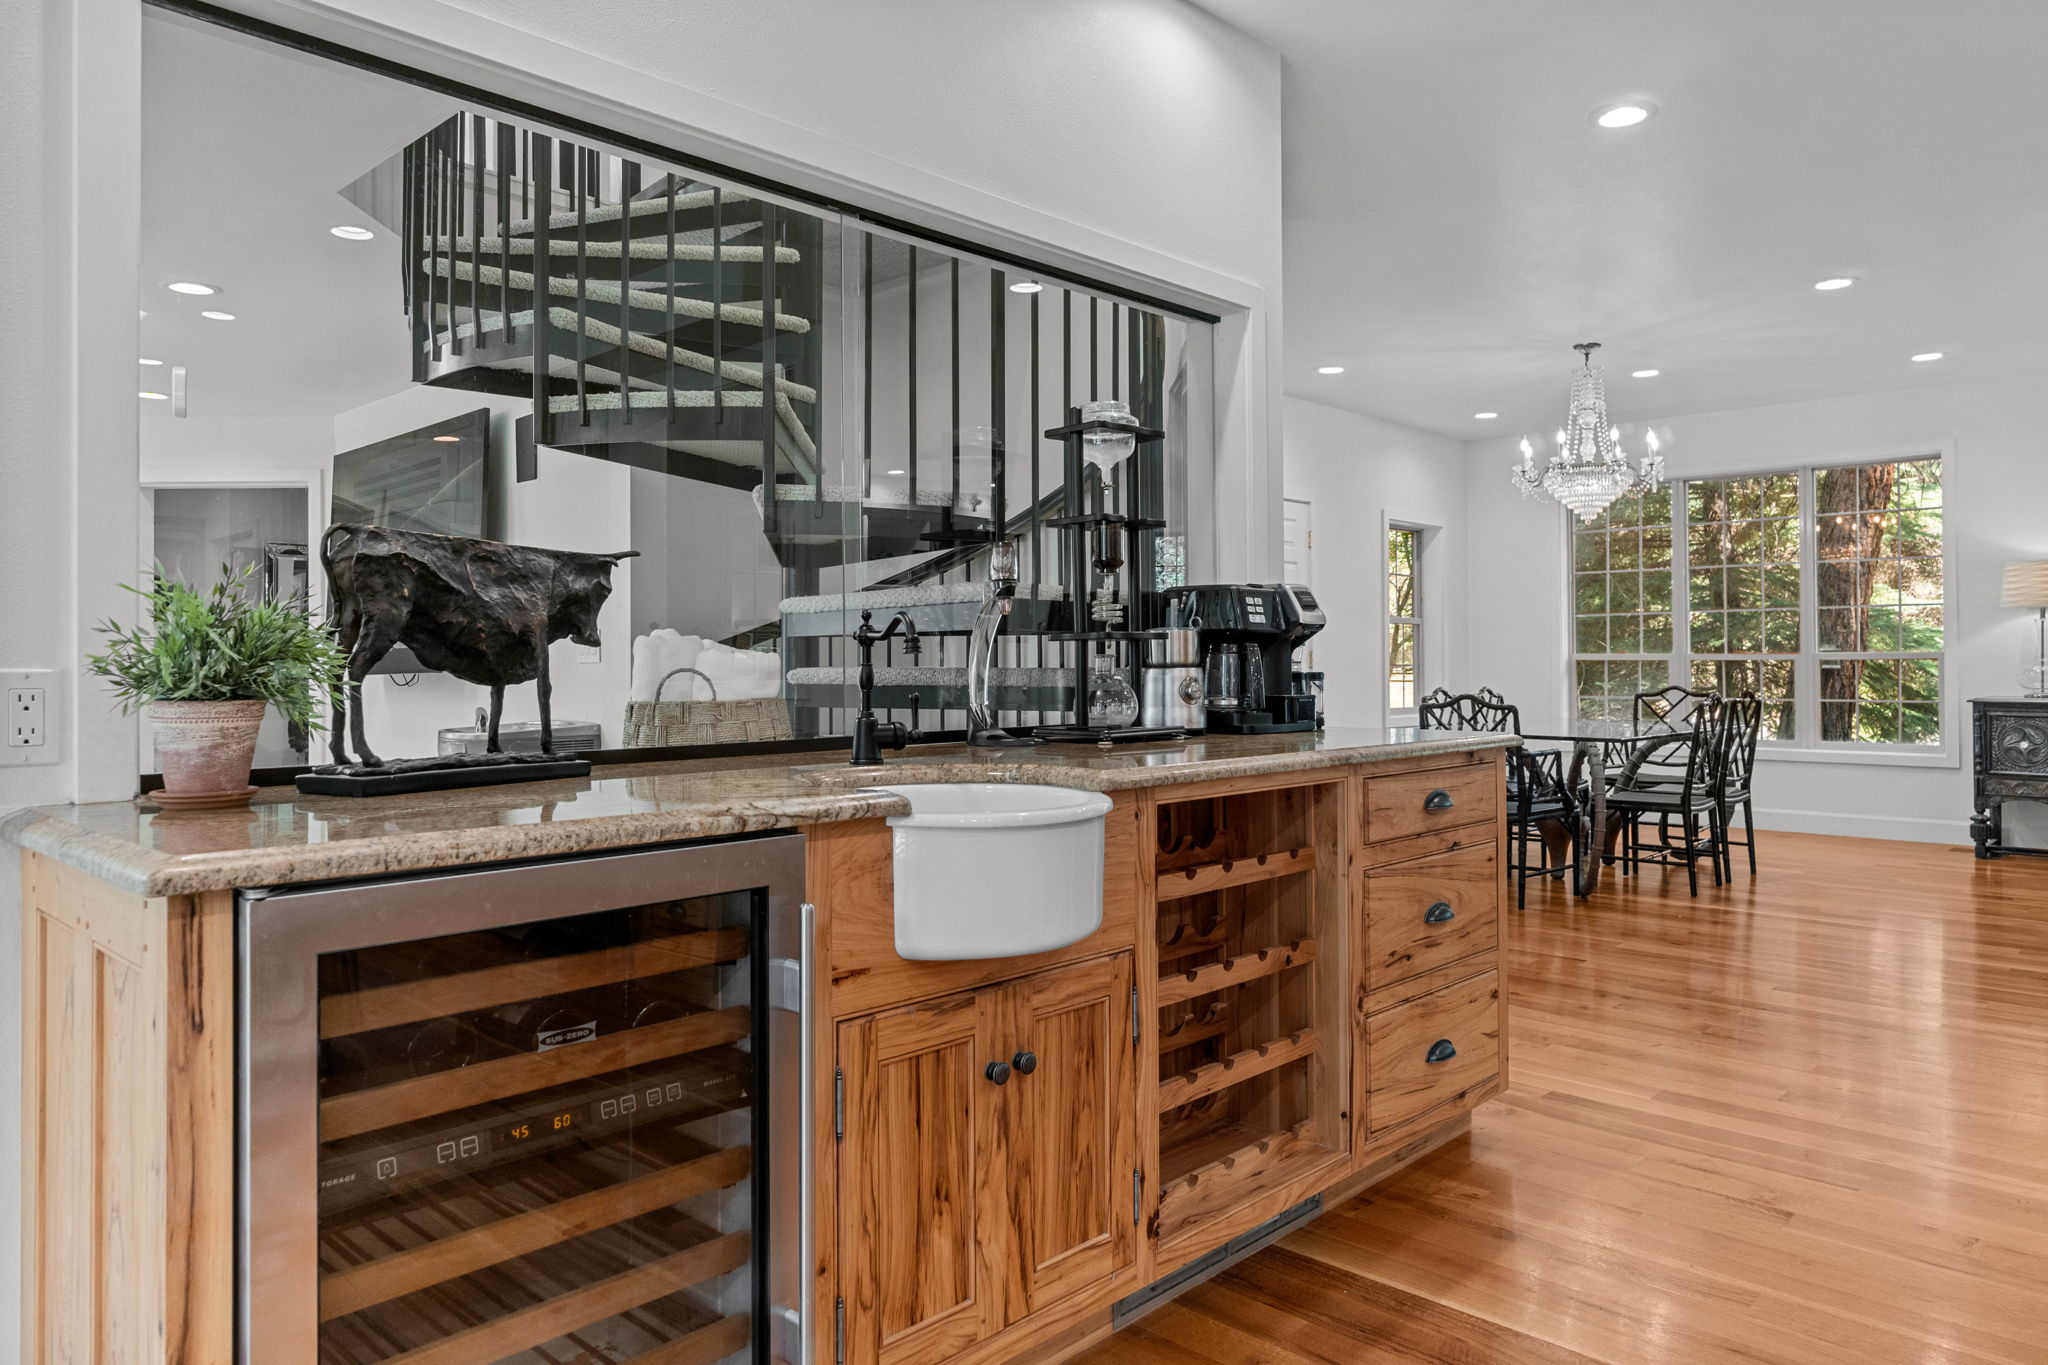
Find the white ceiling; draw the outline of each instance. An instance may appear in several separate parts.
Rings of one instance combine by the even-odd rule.
[[[408,326],[403,308],[397,239],[340,196],[339,190],[447,117],[458,105],[442,96],[146,10],[143,62],[143,207],[139,282],[142,353],[167,365],[138,369],[139,388],[169,392],[169,366],[186,365],[190,416],[329,416],[398,391],[410,383]],[[182,296],[163,288],[171,280],[193,280],[221,287],[213,297]],[[338,223],[372,227],[379,234],[371,241],[345,241],[328,233]],[[169,419],[169,403],[143,401],[145,420]],[[231,312],[235,322],[211,322],[198,316],[204,308]]]
[[[2048,364],[2048,4],[2038,0],[1656,0],[1598,5],[1547,0],[1200,0],[1205,7],[1278,49],[1285,59],[1285,354],[1288,392],[1464,438],[1548,432],[1562,419],[1574,341],[1601,340],[1616,415],[1643,418],[2036,369]],[[1594,110],[1632,96],[1659,106],[1647,124],[1613,133],[1592,125]],[[1864,277],[1854,289],[1817,294],[1812,282],[1839,273]],[[1910,355],[1935,349],[1949,359],[1916,365]],[[1343,376],[1317,376],[1318,364],[1344,364]],[[1654,366],[1660,378],[1634,381],[1627,372]]]

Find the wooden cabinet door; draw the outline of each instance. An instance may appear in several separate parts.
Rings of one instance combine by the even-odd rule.
[[[986,1077],[988,1063],[997,1060],[1000,992],[986,989],[853,1020],[837,1031],[845,1110],[839,1157],[839,1251],[849,1365],[914,1365],[947,1360],[1001,1326],[996,1272],[1009,1261],[1005,1174],[1007,1166],[1004,1090]],[[828,1331],[819,1349],[830,1350]]]
[[[1037,974],[1003,987],[1012,1076],[1002,1089],[1009,1137],[1008,1194],[1012,1254],[1003,1283],[1001,1320],[1005,1325],[1100,1283],[1135,1258],[1137,1235],[1133,1213],[1136,1160],[1133,1055],[1132,957],[1124,953]]]

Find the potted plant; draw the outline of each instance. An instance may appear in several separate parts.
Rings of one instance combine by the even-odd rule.
[[[105,653],[88,657],[89,671],[111,681],[125,711],[143,705],[154,729],[165,788],[155,796],[166,806],[224,806],[245,803],[255,790],[248,782],[257,735],[266,706],[274,706],[287,720],[310,731],[319,729],[318,712],[332,701],[345,661],[329,630],[313,622],[300,603],[261,601],[249,581],[253,568],[238,575],[223,567],[222,580],[205,593],[169,578],[159,565],[148,590],[130,588],[149,602],[148,622],[129,630],[109,621],[98,627],[109,643]]]

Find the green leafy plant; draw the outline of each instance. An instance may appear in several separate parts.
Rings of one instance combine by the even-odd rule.
[[[315,623],[298,604],[259,601],[249,581],[254,566],[238,575],[223,567],[222,580],[205,593],[169,578],[159,564],[149,589],[129,587],[149,602],[149,622],[130,629],[108,620],[97,628],[108,640],[107,652],[87,657],[89,671],[111,681],[124,710],[153,701],[261,700],[273,706],[290,721],[311,731],[321,728],[316,713],[332,703],[346,661],[328,628]]]

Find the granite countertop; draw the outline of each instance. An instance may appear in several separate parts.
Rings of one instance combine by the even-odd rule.
[[[87,872],[131,893],[154,896],[380,876],[486,862],[543,857],[909,812],[901,796],[861,789],[869,784],[978,781],[1039,783],[1105,792],[1511,745],[1512,735],[1358,728],[1306,734],[1202,738],[1113,748],[1061,744],[1021,750],[972,750],[960,745],[918,746],[894,755],[883,766],[854,769],[823,754],[771,755],[599,767],[590,777],[377,798],[306,797],[289,788],[265,788],[245,810],[163,813],[146,801],[26,808],[0,818],[0,837]]]

